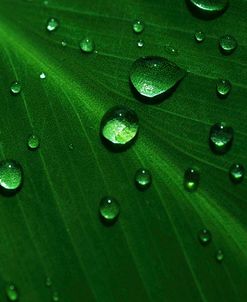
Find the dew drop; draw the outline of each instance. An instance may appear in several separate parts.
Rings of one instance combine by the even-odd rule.
[[[205,37],[205,33],[201,31],[199,31],[195,32],[195,36],[194,34],[195,40],[199,43],[200,43],[204,41],[206,36]]]
[[[52,283],[52,281],[50,277],[47,277],[45,281],[45,285],[48,287],[51,287]]]
[[[141,48],[144,46],[144,41],[142,40],[138,40],[137,45],[140,49]]]
[[[142,33],[145,27],[144,22],[143,22],[140,20],[136,20],[133,24],[133,31],[138,34]]]
[[[185,171],[184,176],[184,187],[187,191],[192,192],[196,191],[198,188],[200,181],[200,174],[198,170],[193,168],[189,168]]]
[[[92,53],[95,49],[95,45],[94,41],[90,38],[87,37],[83,39],[80,43],[80,48],[82,52],[87,53]]]
[[[112,108],[103,116],[100,127],[100,131],[101,137],[107,146],[111,147],[117,151],[125,150],[128,147],[133,144],[137,136],[139,127],[139,121],[137,116],[135,112],[127,107],[121,106],[117,106]]]
[[[137,96],[142,98],[145,103],[152,103],[157,102],[160,98],[164,96],[168,96],[174,89],[177,85],[184,77],[186,75],[186,71],[182,69],[172,62],[164,58],[160,57],[144,57],[136,60],[133,64],[130,73],[130,81],[133,87],[134,92]]]
[[[236,49],[238,45],[237,41],[236,40],[233,36],[229,35],[223,35],[219,40],[219,45],[221,52],[225,55],[229,55],[233,53]]]
[[[40,79],[45,79],[46,77],[46,75],[43,71],[40,75]]]
[[[39,137],[33,134],[34,135],[30,135],[28,139],[28,147],[30,150],[34,150],[38,149],[40,145],[40,141]]]
[[[217,123],[212,126],[210,130],[209,142],[210,144],[211,150],[217,154],[224,154],[229,151],[232,145],[233,140],[234,132],[232,127],[226,125],[225,123],[221,122],[222,123]]]
[[[99,210],[102,220],[109,223],[115,222],[120,212],[120,206],[118,202],[115,198],[111,197],[106,197],[102,198],[99,206]]]
[[[235,163],[230,167],[229,172],[229,176],[231,181],[236,184],[241,183],[243,181],[245,174],[245,169],[243,165],[238,163]]]
[[[217,262],[221,263],[224,259],[224,254],[222,250],[220,248],[216,253],[216,257],[215,255]]]
[[[152,182],[152,176],[149,170],[142,168],[141,168],[137,170],[135,176],[135,183],[138,189],[141,190],[145,190],[149,188]]]
[[[12,83],[10,89],[12,94],[15,95],[19,94],[21,91],[21,87],[22,89],[20,82],[16,81]]]
[[[193,14],[200,18],[207,19],[211,19],[216,17],[224,13],[224,12],[227,8],[229,4],[229,0],[187,0],[187,3]]]
[[[199,231],[198,236],[199,242],[204,246],[208,245],[211,241],[212,240],[212,236],[210,231],[206,229],[203,229]]]
[[[68,146],[68,147],[70,150],[74,150],[74,146],[71,142]]]
[[[61,44],[64,48],[65,47],[67,46],[67,43],[64,41],[62,41]]]
[[[17,301],[19,297],[19,294],[17,289],[15,285],[13,284],[8,284],[5,289],[6,293],[6,295],[9,301]]]
[[[59,295],[57,291],[55,291],[54,293],[53,291],[52,297],[52,301],[57,302],[60,300],[59,297]]]
[[[52,32],[56,30],[59,26],[59,24],[58,20],[54,18],[50,18],[47,23],[47,31]]]
[[[216,86],[217,94],[220,98],[226,98],[229,94],[232,88],[231,82],[228,80],[223,79],[219,79],[217,82]]]
[[[15,192],[21,187],[23,179],[23,172],[21,167],[19,163],[13,160],[3,160],[1,161],[0,162],[0,189],[2,189],[4,194],[5,193],[9,193],[10,194]]]

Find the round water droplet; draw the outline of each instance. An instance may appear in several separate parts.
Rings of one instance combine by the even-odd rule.
[[[117,218],[120,212],[120,206],[118,202],[115,198],[109,197],[103,197],[100,203],[99,209],[101,217],[104,221],[109,223],[114,222]]]
[[[144,22],[143,22],[140,20],[136,20],[133,24],[133,31],[138,34],[142,33],[145,27]]]
[[[222,123],[217,123],[212,126],[210,130],[210,134],[209,139],[210,146],[213,152],[217,154],[224,154],[229,151],[232,145],[234,134],[233,128],[229,126],[228,127],[225,123],[221,122]]]
[[[216,253],[216,258],[217,262],[221,263],[224,259],[224,255],[223,251],[219,249]]]
[[[21,91],[21,87],[22,89],[20,82],[16,81],[12,83],[10,89],[12,94],[16,95],[20,93]]]
[[[19,163],[13,160],[3,160],[1,161],[0,162],[0,189],[2,189],[4,193],[13,193],[15,192],[21,187],[23,179],[23,174],[22,169]]]
[[[140,49],[141,48],[144,46],[144,41],[142,40],[138,40],[137,45]]]
[[[59,295],[57,291],[53,292],[52,296],[52,300],[55,302],[59,301]]]
[[[65,47],[67,46],[67,43],[64,41],[62,41],[61,44],[64,48]]]
[[[28,145],[29,149],[34,150],[35,150],[40,146],[40,142],[39,137],[33,134],[34,135],[29,136],[28,141]]]
[[[138,97],[142,97],[140,98],[147,103],[152,103],[156,102],[161,99],[161,97],[169,95],[173,91],[176,86],[184,77],[186,75],[186,71],[180,68],[175,64],[162,57],[144,57],[136,60],[133,64],[130,73],[130,80],[134,90]]]
[[[229,176],[232,182],[237,184],[242,182],[244,178],[245,173],[245,169],[243,165],[241,164],[236,163],[232,165],[229,170]]]
[[[237,41],[236,40],[233,36],[229,35],[225,35],[220,38],[219,43],[220,49],[223,54],[226,55],[232,54],[236,49],[238,45]]]
[[[200,181],[200,174],[198,170],[193,168],[189,168],[185,171],[184,176],[184,187],[187,191],[192,192],[196,191],[198,188]]]
[[[142,169],[138,169],[135,175],[135,183],[138,189],[141,190],[145,190],[149,188],[152,182],[152,177],[150,171],[146,169],[140,168]]]
[[[208,245],[211,241],[212,240],[212,236],[210,231],[206,229],[203,229],[199,231],[198,236],[199,242],[204,246]]]
[[[214,18],[222,14],[227,8],[229,4],[229,0],[187,0],[187,3],[193,14],[200,18],[204,18],[209,19]]]
[[[197,31],[196,33],[195,31],[195,40],[199,43],[203,42],[204,41],[206,36],[205,37],[205,33],[201,31]]]
[[[218,81],[216,85],[217,93],[220,98],[226,98],[229,94],[231,90],[232,86],[230,81],[228,80],[221,79],[219,80]]]
[[[45,79],[46,77],[46,75],[43,71],[40,75],[40,79]]]
[[[47,23],[47,31],[52,32],[56,30],[59,26],[59,24],[58,20],[54,18],[50,18]]]
[[[9,301],[17,301],[19,297],[18,291],[15,285],[13,284],[8,284],[6,287],[6,295]]]
[[[83,51],[81,52],[88,53],[92,53],[95,49],[95,45],[94,41],[90,38],[87,37],[83,39],[80,43],[80,49]]]
[[[139,127],[139,121],[136,113],[132,110],[126,107],[122,106],[116,106],[111,109],[103,116],[100,127],[100,131],[101,137],[107,146],[111,147],[116,150],[124,150],[132,144],[137,136]]]
[[[48,287],[50,287],[52,285],[52,281],[50,277],[47,277],[45,281],[45,285]]]

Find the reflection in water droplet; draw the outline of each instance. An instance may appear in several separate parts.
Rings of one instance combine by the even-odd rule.
[[[140,49],[141,48],[144,46],[144,41],[143,40],[139,40],[137,43],[137,45]]]
[[[228,80],[227,80],[222,79],[218,80],[216,85],[217,93],[220,98],[226,98],[229,94],[232,88],[231,82]]]
[[[18,291],[14,284],[8,284],[6,287],[5,292],[6,290],[6,295],[9,301],[17,301],[19,297]]]
[[[211,241],[212,240],[212,236],[210,231],[206,229],[203,229],[199,231],[198,236],[199,242],[204,246],[208,245]]]
[[[210,146],[213,152],[217,154],[224,154],[229,151],[232,145],[233,140],[234,132],[232,127],[226,125],[225,123],[221,122],[222,123],[217,123],[211,127],[210,132],[209,140]]]
[[[20,82],[16,81],[12,83],[10,89],[12,94],[16,95],[20,93],[21,91],[21,87],[22,89]]]
[[[205,33],[201,31],[197,31],[196,33],[195,31],[195,40],[199,43],[203,42],[205,39]]]
[[[187,3],[193,14],[194,14],[199,18],[204,18],[209,19],[214,18],[222,14],[227,8],[229,4],[229,0],[187,0]]]
[[[233,36],[229,35],[224,35],[226,36],[222,36],[219,41],[219,44],[221,52],[225,55],[229,55],[233,53],[236,49],[238,45],[237,41],[236,40]]]
[[[59,26],[59,24],[58,20],[57,20],[54,18],[50,18],[47,23],[47,31],[52,32],[56,30]]]
[[[217,262],[221,263],[224,259],[224,255],[223,251],[219,249],[216,253],[216,258]]]
[[[243,181],[245,173],[245,169],[243,165],[238,163],[236,163],[232,165],[229,170],[229,176],[232,182],[236,184],[241,183]]]
[[[193,168],[189,168],[185,171],[184,176],[184,187],[187,191],[192,192],[196,191],[198,188],[200,180],[200,175],[198,170]]]
[[[92,53],[95,49],[95,45],[94,41],[90,38],[87,37],[83,39],[80,43],[80,49],[83,51],[81,52],[88,53]]]
[[[136,20],[133,24],[133,31],[138,34],[143,32],[145,26],[143,22],[139,20]]]
[[[28,141],[28,146],[30,150],[35,150],[40,146],[40,142],[39,137],[33,134],[34,135],[29,136]]]
[[[3,160],[1,161],[0,162],[0,189],[2,189],[4,194],[5,193],[13,193],[15,192],[21,187],[23,179],[23,174],[22,169],[19,163],[13,160]]]
[[[120,211],[120,206],[118,202],[115,198],[111,197],[103,197],[100,203],[99,210],[101,217],[104,221],[109,223],[111,222],[115,222],[115,221],[119,215]]]
[[[146,169],[141,168],[136,171],[135,178],[135,183],[138,189],[141,190],[145,190],[149,188],[152,182],[152,177],[150,171]]]

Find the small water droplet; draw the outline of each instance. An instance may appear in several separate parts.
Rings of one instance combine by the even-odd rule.
[[[195,32],[195,36],[194,34],[195,40],[199,43],[200,43],[204,41],[206,36],[205,37],[205,33],[201,31],[199,31]]]
[[[40,75],[40,79],[45,79],[46,77],[46,75],[43,71]]]
[[[137,45],[140,49],[141,48],[144,46],[144,41],[142,40],[138,40]]]
[[[74,150],[74,146],[71,142],[68,146],[68,147],[70,150]]]
[[[118,202],[115,198],[111,197],[106,197],[102,198],[99,206],[99,210],[102,220],[109,223],[115,222],[120,212],[120,206]]]
[[[232,182],[236,184],[241,183],[243,181],[245,174],[245,169],[243,165],[238,163],[236,163],[232,165],[229,170],[229,176]]]
[[[15,285],[13,284],[8,284],[5,289],[6,291],[6,295],[9,301],[17,301],[19,297],[18,291]]]
[[[12,94],[16,95],[20,93],[21,91],[21,87],[22,89],[20,82],[16,81],[12,83],[10,89]]]
[[[135,183],[138,189],[141,190],[145,190],[149,188],[152,182],[152,177],[150,171],[146,169],[141,168],[137,170],[135,176]]]
[[[64,48],[65,47],[67,46],[67,43],[64,41],[62,41],[61,44]]]
[[[203,229],[199,231],[198,236],[199,242],[204,246],[208,245],[211,241],[212,240],[212,236],[210,231],[206,229]]]
[[[30,135],[28,139],[28,146],[30,150],[37,150],[35,149],[39,148],[40,144],[40,140],[39,137],[33,134],[34,135]]]
[[[49,2],[48,0],[44,0],[43,3],[45,6],[48,6]]]
[[[184,176],[184,187],[187,191],[192,192],[196,191],[198,188],[200,181],[200,174],[198,170],[194,168],[189,168],[185,171]]]
[[[136,20],[133,24],[133,31],[138,34],[142,33],[145,27],[144,22],[143,22],[140,20]]]
[[[222,250],[220,248],[216,253],[216,257],[215,255],[217,262],[221,263],[224,259],[224,254]]]
[[[55,302],[59,301],[60,297],[59,299],[59,295],[57,291],[53,292],[52,296],[52,300]]]
[[[2,189],[4,193],[8,193],[8,194],[16,192],[21,186],[22,185],[23,177],[23,172],[21,167],[19,163],[13,160],[3,160],[1,161],[0,162],[0,189]]]
[[[54,18],[50,18],[47,23],[47,31],[52,32],[56,30],[59,26],[59,24],[58,20]]]
[[[112,108],[103,116],[100,127],[100,133],[103,140],[109,147],[113,147],[114,150],[119,151],[124,150],[132,144],[137,136],[139,127],[139,121],[137,116],[135,112],[127,107],[121,106],[117,106]]]
[[[95,45],[94,41],[90,38],[87,37],[83,39],[80,43],[80,48],[82,52],[87,53],[92,53],[95,49]]]
[[[193,14],[195,14],[197,17],[205,19],[209,19],[214,18],[224,13],[224,12],[227,8],[229,4],[229,0],[187,0],[187,3]]]
[[[234,132],[232,127],[226,125],[225,123],[221,122],[222,123],[217,123],[212,126],[210,130],[209,142],[210,144],[211,150],[217,154],[224,154],[230,150],[233,140]]]
[[[219,41],[219,45],[221,52],[225,55],[229,55],[233,53],[236,49],[238,45],[237,41],[236,40],[233,36],[229,35],[225,35],[221,37]]]
[[[164,58],[160,57],[143,57],[136,60],[133,64],[130,73],[130,80],[132,85],[134,89],[134,93],[144,101],[147,103],[153,103],[158,101],[164,96],[168,96],[175,88],[179,82],[183,79],[187,72],[176,65],[176,64]]]
[[[47,277],[45,281],[45,285],[48,287],[50,287],[52,285],[52,281],[50,277]]]
[[[217,82],[216,87],[217,93],[220,98],[226,98],[229,94],[232,88],[231,82],[228,80],[223,79],[219,79]]]

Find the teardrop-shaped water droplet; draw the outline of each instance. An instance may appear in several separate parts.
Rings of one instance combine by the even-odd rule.
[[[40,144],[40,140],[39,137],[33,134],[34,135],[30,135],[28,139],[28,146],[30,150],[37,150],[35,149],[39,148]]]
[[[236,49],[238,45],[237,41],[236,40],[233,36],[229,35],[225,35],[221,37],[219,41],[219,45],[221,52],[225,55],[229,55],[233,53]]]
[[[193,14],[199,18],[207,19],[211,19],[216,17],[222,14],[227,8],[229,4],[229,0],[187,0],[187,3]]]
[[[152,177],[150,171],[146,169],[142,168],[141,168],[137,170],[135,176],[135,183],[138,189],[141,190],[145,190],[149,188],[152,182]]]
[[[21,91],[21,83],[17,81],[16,81],[12,83],[10,89],[12,94],[15,95],[19,94]]]
[[[8,284],[5,289],[6,293],[6,295],[9,301],[17,301],[19,297],[18,291],[15,285],[13,284]]]
[[[99,206],[99,210],[101,217],[102,218],[104,222],[111,223],[115,222],[120,212],[120,206],[118,202],[115,198],[111,197],[106,197],[102,198]]]
[[[245,169],[243,165],[238,163],[236,163],[232,165],[229,170],[229,176],[232,182],[236,184],[241,183],[243,181],[245,173]]]
[[[216,86],[217,94],[220,98],[226,98],[229,94],[232,88],[231,82],[228,80],[223,79],[219,79],[217,82]]]
[[[54,18],[50,18],[47,23],[47,27],[46,25],[47,31],[52,32],[56,30],[59,26],[59,24],[58,20]]]
[[[50,277],[47,277],[45,281],[45,285],[48,287],[51,287],[52,283],[52,281]]]
[[[233,128],[229,126],[222,122],[221,123],[217,123],[212,126],[210,130],[210,134],[209,139],[210,146],[213,152],[217,154],[224,154],[229,151],[232,145],[234,134]]]
[[[199,231],[198,236],[199,242],[204,246],[208,245],[211,241],[212,240],[212,236],[210,231],[206,229],[203,229]]]
[[[200,181],[200,174],[198,170],[194,168],[189,168],[185,171],[184,176],[184,187],[187,191],[192,192],[196,191],[198,188]]]
[[[140,49],[141,48],[144,46],[144,41],[140,39],[139,41],[138,39],[137,45]]]
[[[137,136],[139,127],[139,121],[137,116],[134,111],[126,107],[122,106],[117,106],[112,108],[103,116],[100,127],[100,131],[101,137],[108,147],[112,147],[114,150],[119,151],[124,150],[132,144]]]
[[[199,31],[195,32],[195,36],[194,34],[195,40],[199,43],[200,43],[204,41],[206,36],[205,37],[205,33],[201,31]]]
[[[87,53],[92,53],[95,49],[95,44],[93,40],[91,38],[87,37],[83,39],[80,43],[80,48],[82,52]]]
[[[13,160],[3,160],[1,161],[0,162],[0,189],[4,192],[2,193],[10,194],[14,193],[21,187],[23,179],[23,172],[21,167],[19,163]]]
[[[216,253],[215,257],[216,257],[217,262],[221,263],[224,259],[224,254],[222,250],[220,248]]]
[[[57,291],[55,291],[54,293],[53,291],[52,297],[52,301],[57,302],[60,300],[59,295]]]
[[[133,24],[133,31],[138,34],[142,33],[145,27],[144,22],[143,22],[140,20],[136,20]]]
[[[186,71],[177,66],[176,64],[164,58],[160,57],[144,57],[136,60],[133,64],[130,73],[130,80],[135,92],[140,97],[147,103],[152,103],[157,102],[160,98],[168,95],[184,77],[186,75]]]

